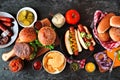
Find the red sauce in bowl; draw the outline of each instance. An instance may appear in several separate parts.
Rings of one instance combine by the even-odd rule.
[[[41,61],[35,61],[33,64],[34,71],[35,70],[40,70],[42,67]]]

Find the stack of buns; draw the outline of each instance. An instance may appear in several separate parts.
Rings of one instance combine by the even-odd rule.
[[[110,13],[106,14],[106,15],[99,23],[97,28],[98,34],[98,38],[99,36],[100,41],[108,41],[112,39],[114,41],[120,41],[120,16],[117,16],[113,13]]]

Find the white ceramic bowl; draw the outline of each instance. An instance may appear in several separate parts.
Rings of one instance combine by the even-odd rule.
[[[21,8],[18,12],[16,17],[19,25],[23,27],[33,27],[34,24],[37,20],[37,14],[35,10],[33,8],[29,7],[23,7],[25,8]],[[25,10],[32,12],[34,16],[34,20],[33,21],[30,25],[26,26],[21,23],[18,19],[18,16],[21,11],[22,11]]]
[[[6,12],[1,12],[0,10],[0,16],[9,17],[15,20],[11,23],[15,24],[11,27],[11,29],[13,33],[13,35],[12,35],[10,40],[7,44],[1,45],[0,44],[0,48],[5,48],[9,46],[14,43],[14,42],[16,39],[18,35],[19,27],[18,29],[18,24],[16,20],[11,14]]]
[[[48,52],[47,52],[43,58],[42,63],[43,63],[43,67],[45,70],[46,71],[51,74],[56,74],[60,73],[65,69],[66,63],[66,59],[64,55],[59,51],[55,50],[53,50]],[[59,55],[53,55],[57,53]],[[60,67],[55,67],[56,66],[58,66]],[[55,62],[56,64],[58,65],[55,65]],[[54,66],[53,68],[53,64]],[[59,56],[60,56],[60,57],[59,58]],[[56,57],[56,58],[55,59],[55,57]],[[56,62],[56,61],[57,61],[58,62]],[[61,61],[62,61],[62,62],[61,63]]]

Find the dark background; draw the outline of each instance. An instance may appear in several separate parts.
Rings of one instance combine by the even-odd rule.
[[[96,10],[100,10],[108,12],[114,12],[118,15],[120,15],[120,0],[0,0],[0,11],[7,12],[11,14],[16,18],[16,15],[19,9],[23,8],[21,7],[26,7],[26,6],[34,8],[36,11],[38,16],[38,20],[40,20],[47,17],[51,20],[52,16],[50,15],[53,15],[59,12],[63,14],[65,14],[66,11],[70,9],[75,9],[80,13],[81,17],[80,23],[87,26],[91,32],[92,30],[89,26],[91,25],[93,18],[94,13]],[[9,72],[11,71],[4,69],[8,67],[9,60],[8,62],[4,62],[0,57],[0,80],[120,80],[120,68],[115,68],[113,71],[110,79],[108,79],[108,72],[102,73],[100,73],[97,66],[95,67],[97,67],[95,72],[91,73],[86,72],[84,69],[81,69],[75,72],[71,71],[68,63],[65,69],[62,73],[55,75],[48,74],[43,68],[41,71],[34,71],[32,68],[32,62],[34,61],[29,62],[25,62],[25,66],[23,70],[19,72],[15,73]],[[56,31],[61,40],[64,35],[65,30],[71,25],[69,25],[65,24],[61,29],[57,29],[56,27]],[[83,50],[85,52],[93,54],[97,52],[105,50],[98,44],[95,47],[95,51],[91,53],[91,52]],[[4,49],[0,49],[0,56],[1,56],[3,52],[5,52],[10,51],[13,47],[14,44]],[[92,55],[87,58],[87,62],[91,61],[94,62],[93,56]],[[42,54],[42,56],[36,59],[34,60],[38,60],[37,59],[42,60],[43,56]],[[56,49],[62,51],[62,50],[59,45]],[[21,29],[20,25],[19,28],[20,29]]]

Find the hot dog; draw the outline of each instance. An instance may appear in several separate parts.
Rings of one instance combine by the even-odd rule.
[[[75,28],[71,26],[69,29],[69,30],[66,31],[65,36],[65,42],[66,48],[69,54],[72,55],[73,55],[73,54],[77,56],[80,51],[81,53],[82,49],[79,43],[77,35],[77,31],[74,29]]]
[[[94,49],[95,44],[96,44],[93,38],[92,37],[92,36],[86,26],[84,26],[80,24],[78,26],[77,32],[79,41],[84,49],[88,49],[88,47],[90,51],[93,51]]]
[[[0,20],[6,22],[12,22],[13,20],[13,19],[8,17],[0,16]]]
[[[13,34],[11,30],[7,29],[4,25],[0,23],[0,30],[1,30],[6,34],[4,35],[12,36]]]
[[[7,27],[12,27],[13,25],[13,23],[9,22],[0,22]]]

